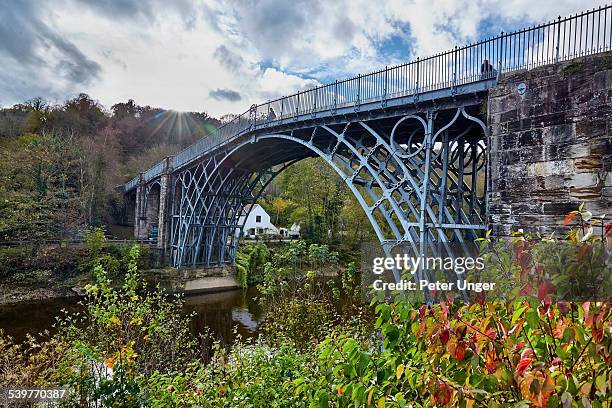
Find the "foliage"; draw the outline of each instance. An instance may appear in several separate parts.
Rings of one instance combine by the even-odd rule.
[[[90,252],[92,258],[95,259],[99,256],[102,249],[106,242],[106,238],[102,229],[103,228],[97,227],[99,228],[92,228],[88,230],[85,236],[85,246]]]
[[[61,284],[78,272],[80,263],[89,256],[84,248],[79,247],[43,246],[35,250],[36,244],[13,247],[0,247],[0,282],[30,287],[48,287],[54,284]],[[45,277],[38,280],[38,276]],[[31,254],[36,251],[36,255]]]
[[[69,345],[57,338],[53,338],[47,341],[42,341],[30,335],[24,343],[15,343],[11,337],[7,336],[0,329],[0,385],[18,384],[36,386],[55,386],[59,380],[59,371],[60,363],[66,356],[69,350]],[[43,334],[48,337],[48,332]]]
[[[236,268],[238,276],[238,279],[242,288],[246,288],[250,284],[259,281],[263,272],[263,267],[265,263],[269,258],[270,252],[266,244],[262,242],[254,243],[247,243],[240,248],[236,256]]]
[[[286,343],[273,347],[261,342],[249,345],[239,343],[229,352],[217,346],[214,357],[207,366],[192,365],[181,375],[158,373],[154,374],[143,383],[143,387],[147,389],[147,403],[153,407],[187,407],[198,406],[215,408],[220,407],[291,407],[308,406],[308,401],[293,392],[293,382],[305,378],[311,378],[317,374],[318,367],[314,354],[299,352]]]
[[[307,282],[315,275],[322,275],[323,269],[328,266],[337,267],[338,253],[334,251],[330,251],[328,245],[307,244],[304,240],[290,241],[288,246],[277,248],[270,256],[270,261],[265,263],[263,267],[263,280],[258,287],[269,305],[277,299],[283,299],[289,293],[293,293],[302,288],[315,288]]]
[[[311,297],[290,297],[285,301],[279,302],[270,308],[266,315],[266,319],[261,329],[262,333],[271,344],[288,343],[301,350],[313,347],[325,338],[331,331],[338,317],[333,312],[333,307],[327,299],[315,299]]]
[[[612,382],[612,309],[609,303],[552,301],[555,292],[546,270],[551,265],[549,257],[556,258],[567,251],[566,243],[558,242],[555,252],[551,254],[551,238],[537,241],[519,232],[512,241],[513,249],[503,253],[503,246],[493,246],[495,252],[488,253],[490,270],[509,273],[507,278],[521,283],[516,290],[507,292],[513,299],[485,302],[483,298],[469,305],[448,299],[432,306],[416,305],[400,300],[389,303],[375,303],[378,317],[374,326],[381,335],[380,341],[363,340],[341,331],[330,336],[321,344],[319,357],[327,375],[310,382],[301,382],[296,392],[309,398],[317,406],[408,406],[462,406],[605,407],[612,401],[610,386]],[[587,216],[582,219],[580,232],[571,231],[567,238],[588,254],[601,243],[601,239],[594,236],[585,224]],[[566,271],[574,268],[570,262],[565,264]],[[483,240],[483,248],[487,247],[487,240]]]
[[[581,205],[579,210],[570,212],[563,221],[566,225],[576,220],[579,228],[570,229],[564,239],[558,239],[554,235],[544,236],[525,233],[521,230],[515,232],[510,242],[500,241],[492,243],[489,235],[479,240],[483,257],[487,266],[483,273],[473,278],[482,282],[496,282],[496,290],[488,293],[490,298],[505,299],[511,300],[522,294],[528,294],[538,287],[546,287],[549,294],[558,300],[611,300],[612,288],[612,273],[610,269],[607,251],[603,235],[607,233],[600,219],[596,219]],[[594,233],[597,227],[602,235]]]
[[[0,212],[0,240],[41,240],[79,237],[88,226],[127,220],[122,208],[122,198],[116,190],[116,185],[135,175],[145,167],[195,141],[214,129],[220,122],[204,113],[186,113],[177,121],[174,113],[160,109],[136,105],[132,100],[114,105],[109,112],[87,95],[81,94],[60,105],[52,105],[42,99],[38,98],[7,108],[0,109]],[[189,126],[175,126],[188,120]]]
[[[150,292],[144,288],[144,283],[137,274],[138,247],[134,246],[129,253],[128,269],[123,286],[118,289],[113,288],[105,270],[99,264],[94,268],[95,284],[86,286],[87,296],[84,313],[67,316],[59,321],[61,339],[71,345],[69,356],[66,362],[71,368],[68,375],[63,378],[65,384],[71,386],[79,397],[73,403],[83,406],[98,398],[105,404],[116,406],[137,406],[141,397],[137,379],[143,375],[149,375],[156,371],[179,370],[197,357],[196,341],[190,333],[189,320],[182,316],[180,299],[167,299],[161,290]]]
[[[273,217],[277,226],[289,226],[295,223],[301,225],[301,237],[309,241],[329,244],[342,241],[355,245],[361,242],[376,238],[364,212],[354,196],[343,181],[322,158],[304,159],[292,165],[281,173],[278,180],[274,182],[273,187],[261,204]]]
[[[360,405],[403,406],[410,402],[416,406],[505,406],[523,403],[536,407],[577,406],[585,400],[592,406],[603,406],[610,401],[609,383],[612,379],[610,349],[610,306],[600,308],[588,303],[581,305],[549,305],[535,298],[513,303],[451,304],[444,302],[430,308],[422,306],[418,309],[405,302],[377,305],[377,326],[382,336],[383,350],[377,349],[344,334],[331,336],[322,344],[319,356],[327,371],[326,377],[302,386],[298,391],[318,401],[322,387],[326,387],[325,396],[336,406]]]
[[[0,197],[4,197],[0,202],[0,240],[33,240],[37,241],[67,235],[68,231],[78,229],[83,222],[81,210],[86,203],[79,196],[78,191],[83,182],[79,169],[82,165],[82,153],[70,136],[63,137],[55,133],[44,133],[40,135],[32,134],[25,134],[15,139],[0,140]]]

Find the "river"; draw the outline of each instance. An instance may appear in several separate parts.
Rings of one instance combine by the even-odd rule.
[[[186,296],[184,307],[185,313],[197,312],[192,321],[192,332],[197,333],[202,332],[208,327],[216,338],[227,344],[232,343],[236,334],[240,335],[243,339],[257,336],[259,325],[264,319],[264,310],[258,301],[259,291],[254,287],[246,289],[239,289],[220,292]],[[52,331],[56,316],[60,315],[62,310],[75,311],[82,309],[77,298],[68,299],[52,299],[6,305],[0,305],[0,328],[18,342],[24,341],[27,333],[38,333],[47,329]]]

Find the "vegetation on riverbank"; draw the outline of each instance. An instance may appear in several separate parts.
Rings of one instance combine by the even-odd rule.
[[[390,407],[461,406],[606,407],[612,400],[612,309],[609,303],[555,301],[553,287],[577,286],[582,276],[570,275],[570,282],[549,280],[550,259],[562,257],[565,267],[571,270],[593,266],[602,239],[589,233],[587,212],[575,214],[583,226],[568,236],[574,243],[572,254],[566,245],[550,246],[551,239],[540,240],[518,233],[507,253],[483,240],[484,255],[491,255],[491,267],[506,271],[523,286],[507,301],[479,301],[469,304],[446,298],[431,306],[413,304],[397,297],[393,300],[374,300],[369,308],[361,303],[354,265],[346,268],[335,290],[322,292],[313,271],[289,281],[281,263],[265,263],[262,290],[270,306],[262,336],[253,342],[238,341],[228,350],[206,336],[194,337],[189,331],[189,318],[180,314],[181,299],[168,297],[145,288],[137,271],[139,248],[134,246],[126,256],[127,272],[122,288],[112,288],[108,274],[99,263],[93,268],[96,283],[88,287],[84,313],[59,318],[59,334],[18,345],[0,334],[0,383],[26,384],[34,386],[67,386],[73,391],[65,406],[93,406],[96,401],[114,407],[220,406],[337,407],[362,406]],[[342,295],[346,305],[338,310],[331,307]],[[289,262],[296,251],[287,251],[282,257]]]

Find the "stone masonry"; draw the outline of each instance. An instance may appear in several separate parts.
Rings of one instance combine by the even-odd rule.
[[[612,53],[605,53],[529,70],[502,75],[497,86],[490,90],[487,109],[488,122],[490,127],[489,160],[490,167],[488,225],[494,235],[503,236],[519,228],[546,233],[564,230],[562,222],[565,215],[578,207],[581,202],[595,215],[607,214],[607,223],[612,216]]]
[[[164,256],[168,248],[170,228],[169,206],[170,204],[170,191],[173,179],[170,164],[170,157],[166,157],[165,161],[164,170],[157,185],[153,185],[147,190],[144,180],[143,174],[140,175],[140,182],[137,187],[135,205],[136,209],[135,214],[135,229],[134,235],[136,239],[144,240],[148,239],[150,229],[154,226],[158,228],[157,241],[157,248],[161,250]]]

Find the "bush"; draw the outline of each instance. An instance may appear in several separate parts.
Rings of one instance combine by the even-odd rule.
[[[245,288],[250,285],[261,282],[263,279],[263,267],[268,260],[270,255],[270,251],[265,243],[259,242],[255,244],[247,244],[238,251],[236,257],[236,266],[240,287]]]
[[[157,373],[142,382],[143,388],[148,390],[146,403],[153,407],[190,407],[194,406],[213,407],[305,407],[309,404],[307,400],[294,392],[294,382],[306,378],[313,378],[319,373],[315,355],[297,351],[289,345],[281,343],[273,347],[261,342],[249,345],[237,343],[230,352],[217,346],[213,359],[207,366],[196,364],[192,365],[179,375],[172,373]]]
[[[270,344],[288,343],[300,350],[311,348],[315,346],[329,334],[338,318],[333,312],[334,308],[326,299],[319,299],[291,297],[286,300],[275,304],[267,311],[265,320],[261,328],[262,333]]]
[[[128,269],[123,286],[118,289],[111,288],[111,282],[105,269],[98,263],[94,268],[95,283],[86,287],[87,295],[84,312],[64,317],[59,323],[60,329],[57,337],[71,346],[64,363],[73,368],[62,379],[62,385],[68,385],[75,391],[73,403],[79,406],[88,406],[98,399],[106,406],[139,406],[142,397],[139,379],[151,375],[157,371],[179,371],[198,358],[197,341],[191,334],[189,319],[182,316],[182,301],[178,298],[169,298],[158,288],[153,292],[147,291],[137,272],[137,263],[139,256],[139,249],[136,245],[130,250],[127,261]]]

